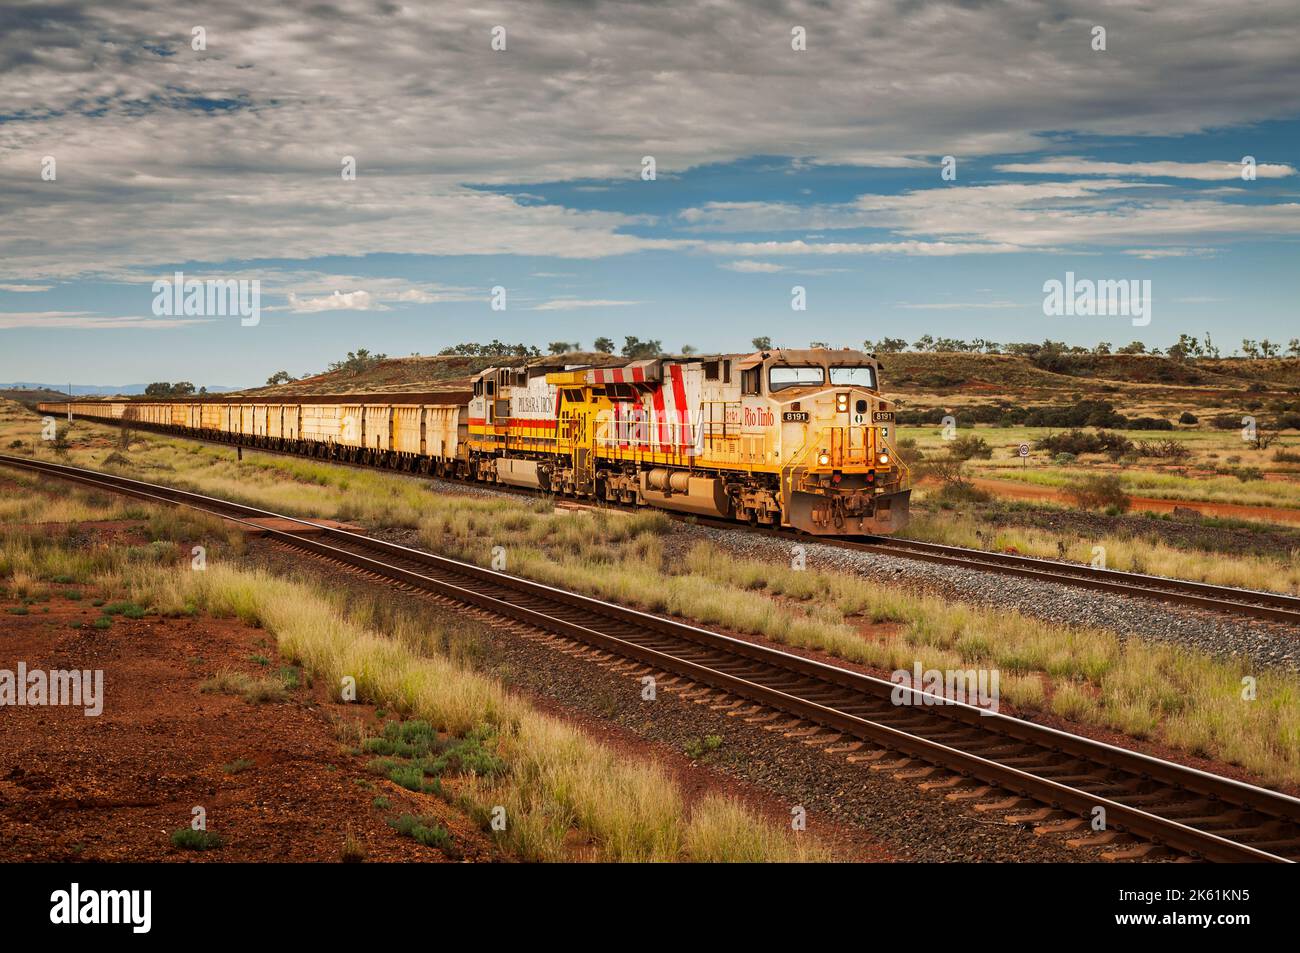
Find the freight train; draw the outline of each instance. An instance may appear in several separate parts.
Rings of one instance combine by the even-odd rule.
[[[911,487],[908,470],[895,451],[894,405],[879,394],[881,364],[874,356],[847,349],[776,349],[756,353],[637,361],[613,367],[537,365],[488,368],[473,377],[471,391],[317,397],[226,396],[164,401],[107,399],[71,402],[71,415],[197,438],[425,474],[531,488],[552,494],[652,507],[794,529],[817,535],[889,534],[907,525]],[[69,414],[67,403],[42,403],[41,412]]]

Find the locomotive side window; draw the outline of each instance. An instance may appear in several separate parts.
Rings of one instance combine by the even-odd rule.
[[[870,366],[843,366],[830,368],[830,380],[833,385],[842,386],[857,386],[871,389],[875,389],[875,377],[874,368]]]
[[[761,367],[755,367],[741,372],[741,391],[743,395],[756,395],[760,393],[760,389],[761,377],[760,378]]]
[[[719,379],[719,361],[712,361],[703,363],[705,380],[711,381],[715,381]]]
[[[722,362],[723,372],[723,383],[731,383],[731,360],[726,360]]]
[[[769,391],[773,393],[790,387],[819,386],[825,383],[825,370],[819,366],[783,366],[771,366],[769,373]]]

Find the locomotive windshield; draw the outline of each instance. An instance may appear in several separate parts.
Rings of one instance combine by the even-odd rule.
[[[800,366],[778,365],[770,368],[769,375],[769,391],[773,393],[791,387],[818,386],[825,383],[825,370],[820,366]]]
[[[875,385],[874,368],[870,366],[841,366],[830,368],[830,380],[833,385],[850,386],[856,386],[873,389]]]

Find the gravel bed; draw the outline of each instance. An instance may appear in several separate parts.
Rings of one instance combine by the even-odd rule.
[[[789,564],[793,544],[804,546],[807,569],[843,572],[879,582],[895,582],[953,599],[994,608],[1013,608],[1028,616],[1056,623],[1104,628],[1116,632],[1122,640],[1131,637],[1190,646],[1221,657],[1245,656],[1254,667],[1272,667],[1300,671],[1300,629],[1286,624],[1233,616],[1155,601],[942,564],[842,548],[805,539],[785,540],[749,532],[677,523],[681,530],[673,534],[668,546],[668,559],[684,554],[696,541],[707,540],[742,558],[767,559]]]
[[[1103,628],[1113,631],[1123,640],[1130,637],[1190,646],[1222,658],[1245,657],[1255,669],[1268,667],[1300,672],[1300,630],[1296,626],[1202,610],[1156,601],[901,557],[857,551],[815,542],[811,537],[783,539],[751,532],[740,526],[733,530],[673,521],[673,531],[666,540],[669,561],[680,559],[698,541],[709,541],[743,558],[769,559],[789,565],[792,545],[804,546],[807,568],[843,572],[879,582],[895,582],[921,591],[984,606],[1013,608],[1028,616],[1056,623]],[[484,497],[518,496],[488,487],[438,480],[438,489]]]
[[[484,642],[478,667],[525,696],[546,701],[545,709],[574,715],[600,738],[600,722],[645,740],[657,758],[669,763],[683,758],[686,744],[714,734],[724,739],[721,746],[695,763],[745,786],[756,786],[778,801],[780,814],[800,805],[807,813],[807,831],[839,848],[836,854],[860,856],[863,851],[842,833],[846,827],[863,831],[873,844],[901,861],[1079,862],[1100,860],[1100,848],[1068,848],[1063,835],[1037,836],[1029,825],[1012,825],[995,816],[977,814],[967,806],[945,800],[940,792],[922,792],[913,781],[896,780],[889,771],[875,771],[812,747],[660,690],[654,702],[642,701],[639,679],[615,673],[504,629],[467,617],[462,626],[478,630]],[[375,583],[334,567],[308,562],[330,585],[373,594]],[[255,560],[280,572],[302,571],[304,563],[291,553],[258,545]],[[417,593],[392,590],[393,603],[425,614],[456,613]]]
[[[1037,507],[1022,504],[996,503],[977,506],[974,511],[989,527],[1030,527],[1087,539],[1111,535],[1154,538],[1179,549],[1208,551],[1206,558],[1214,558],[1209,553],[1270,556],[1286,560],[1294,550],[1300,549],[1300,527],[1152,514],[1144,512],[1131,512],[1114,516],[1102,513]],[[1187,507],[1195,510],[1197,503],[1188,501]]]

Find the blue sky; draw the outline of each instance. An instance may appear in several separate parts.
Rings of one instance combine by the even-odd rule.
[[[0,46],[0,190],[0,379],[108,384],[183,379],[210,385],[256,385],[274,371],[313,372],[357,346],[398,356],[491,337],[537,344],[631,335],[709,350],[744,350],[757,334],[794,347],[819,339],[845,346],[884,336],[1171,343],[1183,332],[1211,335],[1227,353],[1245,338],[1297,338],[1300,107],[1294,51],[1300,47],[1300,10],[1262,2],[1245,13],[1206,3],[1195,18],[1115,4],[944,5],[895,2],[822,6],[774,3],[735,17],[618,4],[505,6],[491,16],[448,8],[442,33],[419,34],[429,21],[381,4],[169,15],[71,4],[44,18],[19,5]],[[1123,317],[1045,318],[1042,284],[1070,271],[1082,278],[1151,280],[1153,321],[1139,328]],[[151,283],[180,269],[187,277],[260,280],[262,321],[244,328],[237,317],[154,315]],[[296,22],[337,19],[356,43],[303,34]],[[789,23],[807,25],[808,50],[789,49]],[[489,29],[505,22],[512,46],[492,52]],[[190,23],[207,22],[207,49],[192,50]],[[1107,50],[1091,49],[1091,27],[1107,23]],[[506,311],[489,307],[492,287],[507,288]],[[807,310],[791,310],[792,287],[806,288]],[[341,158],[356,157],[356,181],[340,177]],[[944,155],[956,157],[956,180],[940,178]],[[655,180],[641,178],[643,155],[656,158]],[[44,157],[57,161],[54,181],[40,178]],[[1257,161],[1254,181],[1239,174],[1246,155]]]

